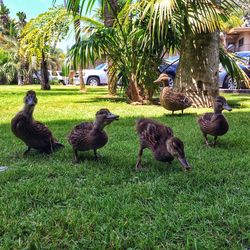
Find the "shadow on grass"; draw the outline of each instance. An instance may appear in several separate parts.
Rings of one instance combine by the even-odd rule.
[[[125,103],[125,98],[119,97],[92,97],[94,98],[88,97],[87,101],[85,98],[83,101],[74,101],[74,103],[94,103],[105,102],[120,103],[122,102]]]
[[[250,137],[249,129],[244,127],[244,133],[239,133],[238,129],[242,128],[242,124],[247,126],[249,119],[249,112],[238,112],[233,113],[228,113],[225,115],[229,121],[230,129],[226,135],[218,138],[216,147],[207,148],[204,144],[204,139],[199,129],[197,122],[197,115],[193,113],[187,113],[183,115],[163,115],[160,117],[147,117],[147,118],[156,120],[172,128],[174,132],[175,136],[179,137],[184,142],[187,153],[187,158],[191,158],[191,165],[196,165],[192,163],[197,156],[197,151],[209,152],[209,154],[214,154],[219,150],[228,150],[240,153],[240,151],[245,149],[246,145],[241,142]],[[107,166],[111,165],[117,168],[121,165],[128,167],[135,164],[137,156],[139,144],[139,140],[134,128],[136,120],[143,118],[138,116],[130,117],[121,117],[119,121],[114,122],[105,128],[109,136],[110,142],[103,148],[98,150],[102,157],[98,163],[103,164]],[[63,161],[67,161],[72,164],[72,151],[71,147],[68,143],[67,138],[70,132],[74,126],[85,121],[78,119],[72,120],[56,120],[45,123],[51,130],[56,138],[65,145],[65,148],[60,150],[53,155],[48,157],[48,159],[60,157]],[[23,142],[14,136],[10,130],[10,124],[1,124],[0,131],[3,131],[0,137],[3,152],[10,152],[7,156],[3,155],[4,161],[17,156],[21,157],[26,147]],[[146,153],[143,159],[151,165],[157,165],[161,170],[168,171],[164,163],[156,163],[151,153]],[[82,161],[94,161],[93,150],[86,152],[82,152],[80,158]],[[42,159],[38,156],[40,154],[33,150],[27,159]],[[171,166],[177,167],[176,171],[182,170],[176,166],[180,164],[175,160]],[[214,138],[210,136],[210,141]]]
[[[243,103],[246,102],[250,102],[250,96],[249,94],[249,98],[242,94],[235,94],[231,96],[234,98],[229,98],[228,100],[228,104],[233,108],[246,108],[250,106]],[[237,99],[234,99],[235,98]]]
[[[89,88],[87,89],[87,93],[83,93],[79,91],[79,88],[75,87],[67,87],[63,88],[57,87],[59,88],[53,88],[53,85],[52,88],[49,90],[44,90],[33,88],[32,89],[32,85],[30,85],[28,89],[22,89],[22,85],[18,91],[15,89],[10,89],[7,91],[4,90],[0,92],[0,94],[6,96],[10,95],[13,96],[13,94],[19,96],[24,96],[27,91],[30,90],[35,90],[37,94],[38,98],[40,97],[38,96],[47,96],[66,95],[76,95],[74,94],[81,95],[86,95],[90,94],[91,95],[95,95],[100,94],[98,95],[103,95],[107,94],[107,89],[102,87],[98,88]]]

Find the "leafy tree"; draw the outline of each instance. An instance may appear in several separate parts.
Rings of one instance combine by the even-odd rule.
[[[5,77],[8,81],[12,81],[18,78],[18,84],[28,83],[29,81],[28,77],[29,73],[29,65],[25,59],[22,53],[20,53],[19,48],[20,43],[19,40],[19,36],[24,25],[26,21],[25,20],[26,16],[23,12],[19,17],[20,17],[18,21],[9,17],[9,11],[7,7],[2,3],[0,4],[1,9],[0,16],[2,21],[0,24],[1,29],[0,36],[0,43],[2,47],[6,50],[9,56],[9,60],[3,64],[1,70]]]
[[[21,35],[21,47],[23,52],[30,62],[35,62],[36,66],[40,67],[41,75],[41,88],[45,90],[50,89],[48,74],[48,61],[51,54],[51,48],[55,47],[58,41],[65,37],[68,31],[71,21],[70,17],[64,8],[57,7],[50,10],[29,21],[26,25]]]
[[[0,50],[0,83],[1,83],[5,82],[6,78],[6,75],[4,71],[3,73],[3,67],[10,59],[9,55],[5,50],[1,49]]]

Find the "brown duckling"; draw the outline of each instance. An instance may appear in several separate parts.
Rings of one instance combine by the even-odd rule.
[[[160,97],[160,102],[163,107],[168,110],[172,111],[172,114],[174,114],[174,111],[181,110],[183,115],[183,110],[191,106],[192,105],[192,101],[184,94],[180,92],[178,92],[174,90],[169,87],[169,83],[168,78],[169,78],[167,74],[164,73],[160,75],[157,80],[154,81],[154,83],[163,83],[164,85],[164,87],[161,92]]]
[[[33,113],[35,106],[37,103],[37,99],[35,91],[31,90],[26,93],[24,100],[24,109],[18,112],[11,122],[11,129],[15,136],[22,140],[29,148],[24,152],[24,155],[28,153],[32,147],[37,150],[43,153],[52,153],[56,149],[64,146],[60,143],[53,137],[52,133],[47,126],[40,122],[33,120]]]
[[[140,139],[140,147],[138,155],[138,159],[135,168],[137,171],[143,169],[141,162],[141,159],[144,149],[147,148],[151,150],[153,154],[155,159],[159,161],[172,163],[171,162],[175,157],[179,161],[182,166],[183,170],[190,170],[191,168],[186,159],[184,149],[184,145],[182,141],[176,137],[175,138],[171,128],[164,125],[153,120],[143,118],[137,121],[136,125],[136,129]]]
[[[96,118],[95,122],[84,122],[80,124],[75,126],[71,132],[68,139],[69,143],[72,145],[73,151],[73,159],[75,163],[79,162],[78,155],[78,151],[83,151],[94,150],[95,159],[97,160],[97,149],[102,148],[108,141],[108,134],[104,131],[104,127],[114,121],[119,119],[119,116],[111,113],[108,109],[100,109],[96,114]]]
[[[222,112],[224,109],[230,111],[232,110],[230,106],[227,103],[226,99],[222,96],[218,96],[215,100],[214,105],[214,113],[206,113],[198,119],[198,123],[203,134],[205,138],[205,142],[208,146],[210,145],[207,138],[207,135],[211,135],[214,136],[214,141],[212,145],[214,146],[216,144],[216,140],[218,136],[221,136],[228,132],[229,126],[229,125],[226,119],[223,115]]]

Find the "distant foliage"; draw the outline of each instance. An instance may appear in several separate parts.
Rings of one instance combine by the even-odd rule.
[[[28,22],[23,31],[21,35],[21,48],[24,52],[25,56],[29,58],[29,60],[34,62],[34,57],[36,58],[36,62],[39,63],[42,58],[42,52],[45,53],[47,59],[49,56],[51,51],[51,47],[55,47],[58,42],[65,37],[69,29],[70,17],[64,8],[57,8],[53,8],[42,14]]]

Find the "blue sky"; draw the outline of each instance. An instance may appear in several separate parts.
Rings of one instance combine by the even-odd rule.
[[[52,0],[3,0],[4,3],[10,10],[11,17],[15,18],[17,16],[15,15],[18,11],[22,11],[26,13],[28,20],[35,17],[41,13],[45,12],[49,9],[48,8],[52,7]],[[71,31],[71,34],[63,41],[57,46],[65,51],[66,51],[67,46],[70,47],[73,43],[73,35]],[[63,4],[63,0],[57,0],[57,4]]]

